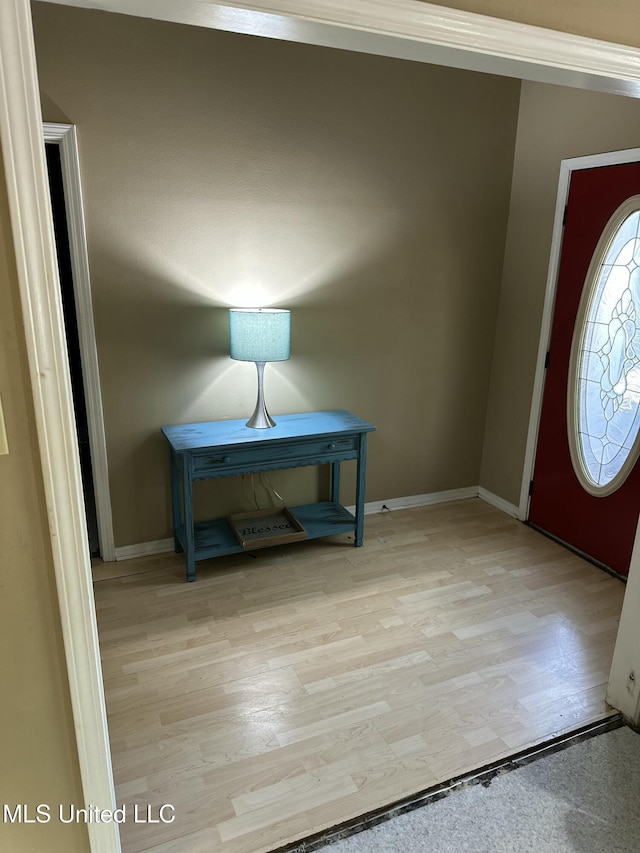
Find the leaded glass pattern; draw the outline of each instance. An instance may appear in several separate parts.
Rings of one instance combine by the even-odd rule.
[[[615,231],[602,260],[592,271],[592,282],[582,334],[577,366],[576,387],[577,442],[582,471],[589,483],[597,489],[611,486],[617,478],[624,480],[630,453],[637,450],[637,439],[640,426],[640,209],[626,216]]]

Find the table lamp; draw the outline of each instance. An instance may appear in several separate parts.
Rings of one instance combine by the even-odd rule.
[[[230,331],[230,355],[233,360],[252,361],[256,363],[258,378],[258,393],[256,407],[246,426],[259,429],[274,427],[275,423],[266,409],[263,385],[264,369],[266,362],[288,360],[290,356],[290,311],[282,309],[260,308],[232,308],[229,313]]]

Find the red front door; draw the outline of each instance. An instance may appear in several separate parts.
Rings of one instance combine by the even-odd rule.
[[[640,162],[572,171],[558,276],[556,297],[537,446],[529,514],[529,522],[620,574],[627,575],[640,508],[640,462],[636,465],[622,485],[607,496],[590,494],[580,483],[571,460],[567,423],[567,396],[569,389],[569,364],[576,317],[590,262],[602,233],[614,213],[626,199],[640,193]],[[640,329],[640,304],[637,304],[638,324]],[[636,334],[636,342],[640,343],[640,331]]]

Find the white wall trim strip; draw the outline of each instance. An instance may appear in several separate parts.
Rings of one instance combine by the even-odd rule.
[[[423,507],[447,502],[472,499],[478,497],[511,516],[518,517],[518,511],[517,507],[481,487],[474,486],[458,489],[389,499],[382,501],[366,502],[365,507],[365,515],[369,515],[383,512]],[[116,547],[115,552],[115,557],[117,561],[133,559],[140,557],[171,552],[174,548],[174,541],[172,537],[128,546]],[[346,507],[350,512],[355,513],[355,505]]]
[[[478,492],[478,497],[503,512],[515,518],[522,519],[519,509],[517,506],[496,495],[483,487],[479,487]]]
[[[53,231],[29,4],[27,0],[4,0],[0,5],[0,130],[22,310],[52,550],[80,768],[85,803],[111,809],[115,803],[82,490]],[[116,823],[89,823],[88,830],[93,853],[119,853],[120,847]]]
[[[230,0],[224,4],[207,0],[45,0],[58,4],[98,9],[234,32],[345,49],[490,73],[640,97],[640,54],[635,48],[412,0],[347,0],[254,0],[249,4],[241,0]]]
[[[170,552],[174,550],[174,542],[173,538],[166,538],[168,539],[156,540],[127,546],[115,547],[115,561],[122,561],[145,556],[149,556],[166,553]]]
[[[621,616],[620,625],[616,641],[606,699],[609,704],[620,712],[628,723],[637,728],[640,724],[640,676],[637,633],[637,627],[640,623],[640,523],[639,521],[630,567]]]
[[[416,508],[448,502],[478,497],[478,486],[457,489],[395,498],[382,501],[369,502],[365,503],[365,515],[388,511]],[[347,507],[351,512],[355,512],[355,506]]]

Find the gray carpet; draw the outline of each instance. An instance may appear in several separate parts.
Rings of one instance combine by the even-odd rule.
[[[324,846],[323,853],[400,853],[457,853],[462,850],[477,853],[620,853],[640,853],[640,736],[626,726],[591,738],[494,778],[488,786],[477,784],[341,840]]]

